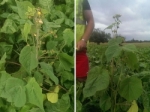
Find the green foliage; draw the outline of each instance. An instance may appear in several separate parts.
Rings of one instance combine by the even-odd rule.
[[[100,98],[100,108],[104,111],[106,111],[110,109],[111,105],[111,100],[110,95],[109,97],[106,93],[105,95],[102,95],[104,96]]]
[[[38,60],[36,55],[37,53],[36,54],[36,50],[35,46],[26,46],[21,50],[19,58],[19,61],[26,70],[28,72],[31,74],[31,71],[38,66]]]
[[[36,79],[32,78],[30,80],[29,78],[28,84],[26,86],[27,102],[28,102],[37,106],[43,111],[44,111],[43,106],[43,99],[42,90],[38,84],[35,80]]]
[[[77,96],[78,104],[79,108],[81,108],[78,112],[83,111],[81,112],[86,112],[90,111],[90,108],[97,110],[99,112],[133,112],[142,112],[147,111],[149,112],[150,105],[150,81],[149,83],[150,77],[149,79],[150,73],[150,67],[148,63],[150,62],[150,56],[149,58],[150,49],[148,48],[139,48],[137,49],[135,45],[130,44],[126,44],[122,43],[122,38],[117,37],[119,38],[113,38],[106,44],[97,45],[97,44],[90,43],[88,47],[88,53],[90,65],[90,69],[88,73],[87,82],[86,80],[85,86],[77,84],[77,92],[78,98]],[[106,72],[108,73],[104,75],[102,70],[108,71]],[[105,77],[101,77],[99,76],[104,76]],[[107,76],[107,80],[106,82],[106,78]]]
[[[137,100],[142,93],[143,89],[142,90],[142,85],[141,80],[135,77],[130,77],[128,78],[127,78],[122,81],[121,80],[120,86],[118,92],[119,90],[119,94],[127,100],[130,101]]]
[[[0,76],[0,111],[7,112],[47,112],[51,111],[66,112],[73,112],[74,96],[73,90],[74,78],[74,73],[73,69],[74,63],[73,53],[74,51],[73,46],[74,40],[73,36],[74,22],[74,3],[66,0],[57,1],[51,0],[25,0],[27,1],[21,0],[17,1],[11,0],[2,0],[0,3],[1,8],[0,11]],[[51,103],[46,96],[49,93],[53,93],[56,91],[53,91],[55,87],[59,87],[58,96],[58,101],[55,103]]]
[[[94,67],[94,68],[90,70],[89,74],[90,74],[87,79],[87,83],[85,84],[85,88],[83,90],[83,94],[85,98],[90,96],[94,95],[96,91],[98,91],[103,90],[107,88],[109,84],[109,78],[108,71],[104,69],[102,69],[98,67]]]

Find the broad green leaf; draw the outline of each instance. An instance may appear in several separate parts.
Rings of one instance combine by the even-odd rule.
[[[58,100],[58,93],[53,92],[51,93],[47,93],[47,97],[48,101],[50,101],[52,103],[56,103]]]
[[[31,71],[38,66],[38,62],[36,48],[33,46],[25,46],[21,51],[19,59],[19,61],[26,70],[27,72],[31,74]]]
[[[67,71],[63,71],[61,76],[62,78],[62,83],[68,80],[73,81],[74,79],[74,75],[71,73]]]
[[[9,13],[5,12],[5,13],[0,14],[0,17],[5,18],[9,17],[10,14],[11,16],[11,13]]]
[[[0,32],[11,34],[12,34],[18,31],[18,28],[14,21],[10,19],[6,19],[6,22],[5,20],[4,24],[1,29]]]
[[[60,18],[66,18],[66,16],[62,11],[58,10],[54,10],[54,12],[53,13]]]
[[[62,24],[64,22],[64,18],[62,18],[54,20],[55,23],[58,24]]]
[[[47,95],[48,102],[49,101],[52,103],[57,103],[58,99],[58,93],[60,88],[58,87],[60,86],[57,86],[55,87],[53,92],[45,94]]]
[[[30,33],[31,27],[32,26],[31,23],[27,22],[26,22],[22,31],[22,35],[27,43],[28,35]]]
[[[105,53],[106,57],[108,62],[112,60],[114,58],[118,58],[116,57],[120,56],[122,49],[118,46],[120,45],[115,44],[113,45],[112,45],[109,47],[107,49]]]
[[[0,0],[2,1],[0,4],[0,5],[4,5],[6,3],[10,5],[11,5],[15,2],[11,0],[2,0],[4,1]],[[6,7],[5,5],[4,7]]]
[[[0,42],[0,52],[1,50],[0,54],[1,58],[4,54],[5,52],[7,56],[7,58],[8,60],[11,56],[13,45],[11,45],[5,42]]]
[[[69,109],[70,105],[70,99],[68,94],[63,94],[61,98],[62,99],[59,99],[57,103],[51,103],[47,102],[46,105],[47,109],[45,109],[49,112],[65,112]]]
[[[104,94],[100,99],[100,108],[104,111],[106,111],[110,109],[111,105],[111,99],[108,95]]]
[[[12,76],[18,78],[22,79],[27,77],[28,75],[28,74],[25,69],[25,68],[21,66],[19,70],[17,72],[11,73]]]
[[[43,21],[44,25],[43,23],[43,29],[44,31],[48,31],[53,28],[57,28],[62,27],[60,25],[53,22],[48,22],[45,18]]]
[[[1,71],[0,74],[0,97],[7,98],[8,95],[7,94],[5,90],[7,80],[12,76],[4,71]]]
[[[12,13],[10,14],[9,15],[7,18],[11,19],[16,22],[20,22],[19,21],[20,18],[18,14]]]
[[[53,0],[39,0],[39,4],[40,4],[42,8],[47,9],[49,11],[51,11],[53,7],[54,3],[53,5]]]
[[[85,82],[85,87],[83,89],[83,94],[85,98],[88,97],[92,96],[93,95],[98,91],[103,90],[107,88],[109,84],[109,75],[107,70],[104,70],[99,67],[97,67],[97,66],[93,68],[89,71],[86,83]]]
[[[120,83],[119,94],[127,100],[129,101],[136,100],[139,98],[143,91],[142,83],[141,80],[135,77],[130,77],[125,79]]]
[[[28,112],[30,109],[31,108],[33,107],[30,105],[24,105],[19,112]]]
[[[42,70],[42,72],[46,73],[46,74],[51,80],[55,82],[55,83],[57,86],[59,82],[58,79],[54,74],[53,69],[51,65],[44,62],[42,62],[40,63]]]
[[[8,0],[2,0],[4,1],[0,2],[0,6],[5,4],[5,2],[6,4]]]
[[[56,41],[48,41],[46,45],[47,50],[57,49],[56,48],[58,42]]]
[[[113,38],[109,40],[108,45],[108,46],[117,45],[121,44],[123,42],[123,38],[119,37],[117,38]]]
[[[16,13],[18,13],[18,7],[16,6],[11,5],[10,7],[12,10],[13,11]]]
[[[137,55],[133,52],[125,52],[125,56],[124,60],[126,61],[127,66],[133,70],[137,68],[138,64],[138,62]]]
[[[65,19],[65,24],[71,27],[73,27],[74,26],[74,22],[70,19]]]
[[[16,112],[16,111],[15,107],[11,106],[10,106],[7,111],[10,112]]]
[[[7,80],[5,89],[9,96],[11,97],[12,101],[16,107],[22,107],[26,102],[25,86],[25,84],[21,79],[13,78],[14,77],[10,78]]]
[[[28,17],[29,16],[25,14],[28,12],[28,7],[33,8],[34,8],[34,7],[31,2],[27,1],[23,1],[19,2],[21,1],[16,1],[17,5],[18,11],[19,16],[23,19],[27,19]]]
[[[38,84],[35,80],[34,78],[31,78],[28,82],[26,86],[26,88],[27,102],[28,102],[37,106],[44,112],[43,105],[43,97],[42,90]]]
[[[122,47],[122,48],[124,51],[133,52],[137,52],[137,49],[135,45],[131,44],[127,44]]]
[[[37,108],[33,108],[28,112],[41,112],[41,109]]]
[[[70,46],[74,43],[72,43],[74,39],[74,34],[72,30],[70,29],[65,29],[63,33],[63,39],[64,39],[66,44],[69,46]]]
[[[34,71],[34,77],[39,85],[42,86],[43,82],[43,76],[40,72],[36,71],[35,73]]]
[[[138,106],[135,100],[133,101],[131,106],[127,112],[138,112]]]
[[[58,87],[57,85],[54,90],[55,93],[58,93],[60,89],[59,85]]]
[[[60,53],[59,56],[60,66],[64,68],[65,70],[70,71],[72,70],[70,69],[74,67],[74,61],[73,57],[68,55],[67,53]]]
[[[6,61],[5,62],[6,57],[6,53],[5,52],[0,61],[0,69],[1,71],[3,67],[4,69],[4,65]]]

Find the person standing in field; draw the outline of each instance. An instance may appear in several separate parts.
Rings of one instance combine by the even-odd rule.
[[[87,48],[87,43],[94,28],[94,21],[92,12],[88,1],[86,0],[76,0],[76,76],[78,81],[83,82],[86,80],[88,71],[89,69],[89,65],[88,58],[86,54]]]

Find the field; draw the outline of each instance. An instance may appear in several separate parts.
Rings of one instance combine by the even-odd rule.
[[[110,43],[102,43],[99,45],[92,43],[91,42],[88,46],[88,54],[90,66],[90,70],[88,74],[87,80],[84,87],[82,84],[78,84],[78,88],[77,95],[79,95],[77,101],[78,107],[80,107],[77,112],[92,112],[90,111],[99,112],[150,112],[150,77],[149,79],[150,73],[150,64],[149,66],[150,60],[150,43],[122,43],[121,39],[117,38],[119,39],[113,39],[108,42]],[[81,93],[82,90],[82,95]]]
[[[127,44],[133,44],[137,47],[142,48],[146,47],[150,47],[150,42],[143,42],[141,43],[124,43]]]
[[[123,45],[129,44],[133,44],[137,47],[141,48],[146,47],[150,47],[150,42],[143,42],[139,43],[123,43]],[[109,43],[100,43],[100,45],[105,46],[109,45],[107,44]],[[90,44],[94,44],[96,43],[92,43]]]

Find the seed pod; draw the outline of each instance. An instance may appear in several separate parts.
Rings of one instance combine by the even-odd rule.
[[[34,34],[35,37],[38,35]]]
[[[43,24],[43,20],[42,22],[41,18],[38,22],[41,24]]]

